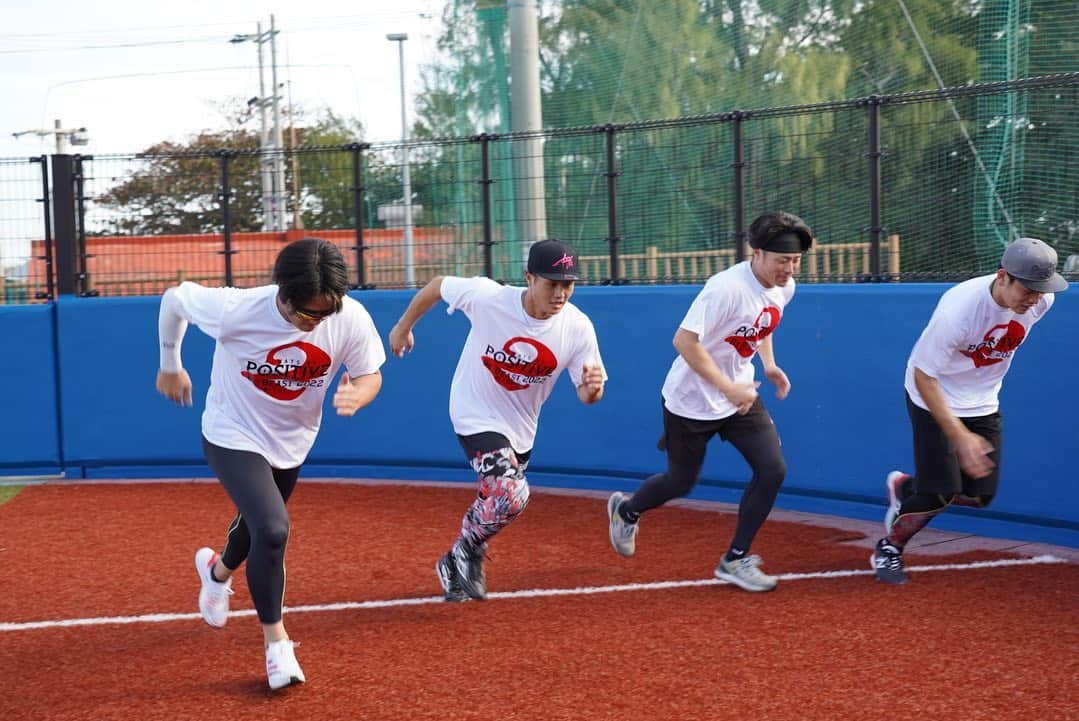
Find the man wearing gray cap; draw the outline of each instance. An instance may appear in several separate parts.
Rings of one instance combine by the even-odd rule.
[[[902,551],[911,538],[950,504],[982,508],[990,504],[998,489],[1002,428],[997,395],[1017,349],[1053,304],[1056,293],[1067,289],[1068,282],[1056,272],[1057,255],[1054,249],[1039,239],[1020,238],[1006,248],[997,272],[971,279],[950,288],[941,298],[929,322],[911,352],[906,371],[907,408],[913,431],[915,473],[913,477],[895,470],[885,480],[890,503],[885,518],[886,536],[879,540],[871,560],[878,581],[897,585],[907,582],[902,559]]]

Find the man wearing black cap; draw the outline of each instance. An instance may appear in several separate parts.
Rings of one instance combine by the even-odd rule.
[[[949,505],[987,507],[997,492],[1003,428],[997,395],[1017,349],[1026,340],[1033,325],[1043,317],[1054,302],[1054,293],[1068,289],[1068,282],[1056,272],[1057,254],[1051,246],[1035,238],[1020,238],[1006,248],[997,272],[959,283],[944,294],[913,349],[907,364],[905,383],[907,408],[913,430],[915,477],[894,470],[885,480],[890,504],[885,517],[886,536],[879,540],[871,560],[878,581],[893,584],[907,583],[901,553],[911,538]]]
[[[458,539],[435,567],[447,601],[482,600],[487,595],[483,564],[488,541],[522,512],[530,495],[524,472],[531,454],[541,406],[549,396],[559,375],[567,369],[582,403],[591,404],[601,399],[606,377],[592,321],[569,301],[581,272],[577,253],[569,246],[556,240],[543,240],[530,246],[525,277],[527,288],[503,286],[487,278],[436,277],[417,293],[389,335],[392,353],[400,357],[414,348],[413,326],[440,299],[447,301],[449,314],[460,308],[472,323],[450,387],[450,413],[455,432],[479,481],[478,497],[465,513]]]
[[[775,425],[758,395],[752,359],[759,351],[765,376],[775,385],[777,399],[786,398],[791,382],[775,362],[772,337],[793,294],[802,254],[810,248],[814,237],[805,222],[790,213],[779,211],[763,214],[750,225],[749,238],[753,257],[711,277],[697,296],[673,338],[678,353],[663,385],[663,434],[659,447],[667,453],[667,472],[648,477],[631,497],[616,492],[608,499],[609,537],[614,550],[626,557],[634,554],[640,514],[690,492],[699,479],[708,441],[715,434],[734,445],[752,468],[752,477],[742,497],[733,541],[714,571],[715,576],[750,592],[770,591],[776,587],[776,579],[760,571],[760,557],[748,553],[752,541],[769,514],[787,470]]]

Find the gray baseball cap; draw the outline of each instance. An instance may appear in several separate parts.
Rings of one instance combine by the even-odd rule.
[[[1068,287],[1068,283],[1056,270],[1058,257],[1056,251],[1043,241],[1033,238],[1020,238],[1006,248],[1001,261],[1001,267],[1031,291],[1046,293],[1065,291]]]

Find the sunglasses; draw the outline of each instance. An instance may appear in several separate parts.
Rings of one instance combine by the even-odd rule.
[[[311,310],[294,306],[293,311],[296,315],[304,319],[312,321],[320,321],[336,313],[338,309],[334,308],[322,311]]]

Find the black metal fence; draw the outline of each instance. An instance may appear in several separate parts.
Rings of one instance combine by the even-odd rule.
[[[181,279],[242,286],[264,283],[280,244],[306,234],[330,238],[346,251],[355,288],[411,287],[437,274],[484,275],[502,280],[519,280],[527,245],[540,237],[557,237],[578,246],[587,283],[697,283],[746,256],[745,229],[757,213],[778,207],[804,216],[819,239],[803,263],[802,282],[953,280],[992,270],[1006,242],[1028,234],[1054,244],[1063,260],[1079,251],[1079,72],[1012,82],[631,124],[381,144],[356,143],[268,153],[248,148],[195,153],[0,158],[0,298],[9,303],[41,301],[59,294],[98,295],[156,294]]]

